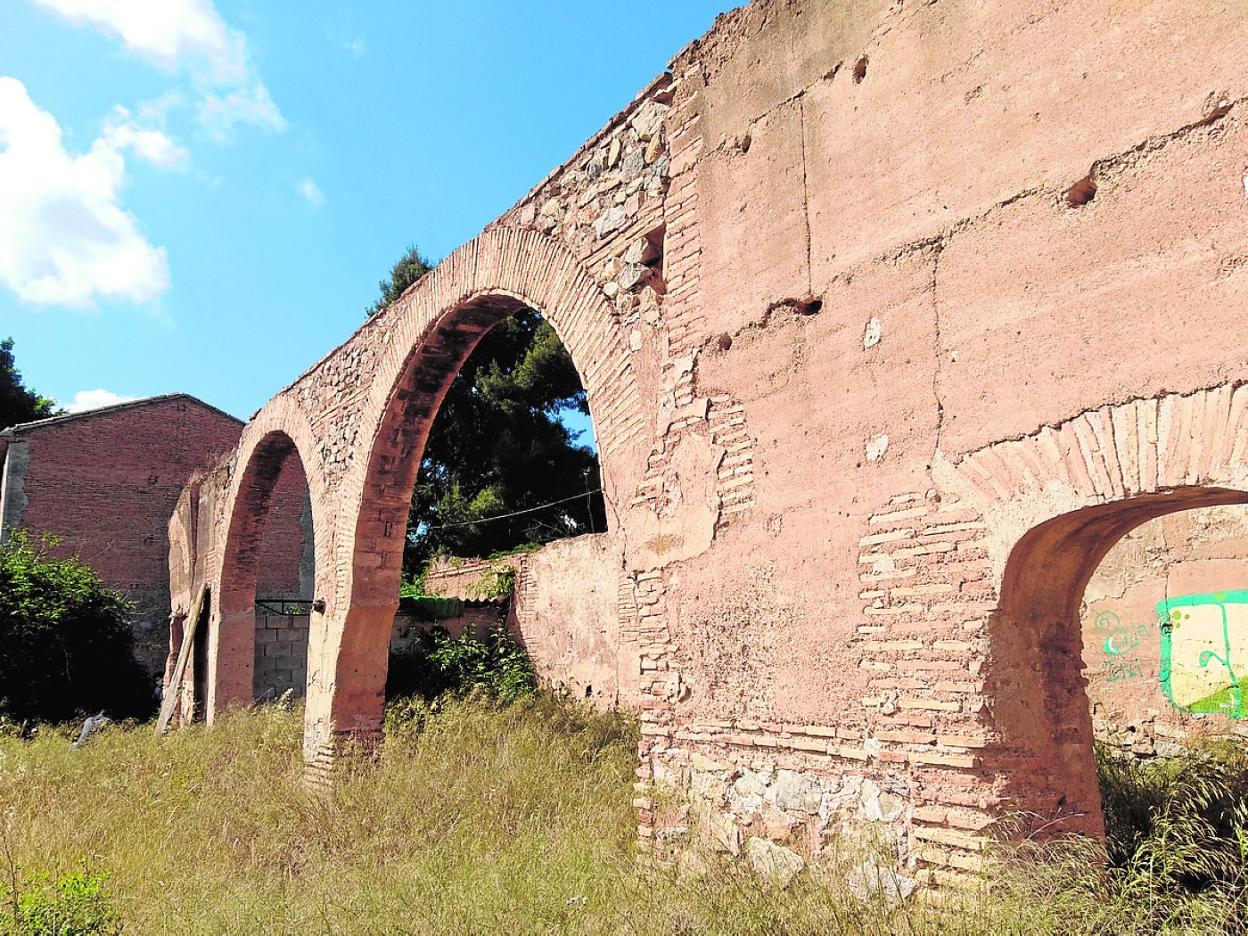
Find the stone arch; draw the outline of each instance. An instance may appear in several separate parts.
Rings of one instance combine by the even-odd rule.
[[[982,680],[987,705],[979,718],[992,740],[977,767],[1001,779],[995,796],[1000,811],[1021,811],[1038,817],[1039,826],[1100,836],[1104,831],[1093,756],[1091,719],[1082,668],[1082,637],[1078,621],[1080,602],[1090,577],[1112,546],[1137,527],[1161,516],[1194,508],[1248,503],[1248,385],[1227,384],[1190,393],[1138,399],[1088,412],[1018,439],[999,442],[935,468],[943,487],[982,518],[982,531],[973,543],[986,553],[991,600],[983,640]]]
[[[585,387],[597,442],[609,533],[617,530],[626,495],[637,476],[649,430],[633,371],[630,351],[622,339],[613,306],[581,262],[556,241],[532,230],[495,226],[454,252],[379,316],[378,333],[385,341],[361,409],[361,435],[368,447],[352,464],[340,494],[336,526],[341,532],[336,563],[351,573],[339,577],[337,598],[327,617],[333,622],[319,665],[333,677],[331,682],[310,685],[305,753],[312,761],[332,755],[332,736],[351,736],[368,742],[380,725],[389,637],[397,602],[409,502],[427,435],[451,381],[483,335],[497,323],[525,307],[536,309],[551,323],[571,356]]]
[[[209,684],[206,711],[210,723],[226,706],[252,702],[256,616],[255,607],[260,550],[274,488],[284,467],[293,455],[302,466],[315,516],[317,505],[325,501],[321,480],[312,457],[316,450],[312,431],[303,415],[284,401],[263,410],[247,426],[235,457],[235,468],[223,509],[223,536],[215,585],[211,590],[213,604],[208,643]],[[314,520],[312,529],[316,592],[321,590],[327,532]],[[319,615],[313,614],[312,630],[316,634]]]

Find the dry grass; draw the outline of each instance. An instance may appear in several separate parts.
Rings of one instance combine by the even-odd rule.
[[[804,876],[784,891],[754,877],[738,864],[712,862],[704,874],[689,875],[636,860],[632,795],[636,727],[624,718],[594,715],[545,698],[499,708],[480,702],[450,702],[420,725],[394,726],[381,765],[346,779],[330,801],[309,795],[301,787],[300,714],[274,709],[229,717],[213,730],[191,729],[157,740],[147,728],[110,730],[80,750],[71,750],[65,737],[49,731],[31,742],[0,738],[0,795],[8,845],[24,876],[43,871],[56,875],[83,866],[108,872],[107,892],[128,933],[772,933],[1055,933],[1234,933],[1245,917],[1243,890],[1219,884],[1192,895],[1172,880],[1151,880],[1147,869],[1104,873],[1078,849],[1046,850],[1038,862],[992,873],[986,886],[951,896],[941,908],[913,900],[899,910],[861,903],[845,892],[841,868]]]

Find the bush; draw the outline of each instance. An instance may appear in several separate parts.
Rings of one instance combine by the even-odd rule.
[[[53,558],[46,550],[56,542],[47,538],[38,542],[19,531],[0,550],[0,716],[20,721],[29,719],[58,722],[103,710],[116,718],[149,716],[154,704],[149,681],[134,657],[129,626],[131,607],[125,599],[108,589],[93,570],[77,560]]]
[[[1248,902],[1248,753],[1229,742],[1191,746],[1179,756],[1144,761],[1100,746],[1096,754],[1107,836],[1107,850],[1111,865],[1137,877],[1146,873],[1152,887],[1163,891],[1196,893],[1212,888],[1224,888]]]
[[[525,650],[503,626],[490,629],[483,639],[468,631],[454,639],[445,628],[436,625],[421,633],[410,649],[391,655],[385,696],[390,700],[414,695],[429,701],[448,693],[458,695],[476,693],[507,702],[533,692],[536,684],[531,662]]]
[[[104,872],[94,872],[84,867],[64,875],[54,881],[45,873],[27,879],[17,893],[9,895],[10,914],[0,918],[0,936],[102,936],[121,933],[122,929],[120,921],[103,889],[107,876]]]

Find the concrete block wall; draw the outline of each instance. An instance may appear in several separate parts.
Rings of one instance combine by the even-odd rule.
[[[288,690],[295,699],[304,696],[307,675],[308,641],[310,614],[288,614],[267,612],[262,608],[257,610],[254,658],[254,696],[257,701],[272,701],[282,697]]]

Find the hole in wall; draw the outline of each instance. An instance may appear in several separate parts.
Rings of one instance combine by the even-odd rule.
[[[722,352],[726,352],[732,347],[733,341],[732,337],[728,333],[723,333],[718,338],[716,344],[718,350]]]
[[[586,699],[592,698],[593,690],[592,685],[586,684],[584,695]]]
[[[813,315],[818,313],[822,310],[823,304],[821,299],[816,297],[808,297],[795,303],[794,308],[795,312],[802,315]]]
[[[1088,175],[1076,182],[1066,191],[1065,196],[1069,207],[1080,207],[1092,201],[1097,193],[1097,183],[1090,172]]]
[[[1207,126],[1216,122],[1227,116],[1232,108],[1233,103],[1225,102],[1213,108],[1196,126]]]
[[[752,143],[752,139],[751,135],[747,133],[740,138],[737,142],[737,147],[743,155],[748,153]]]
[[[644,280],[660,297],[666,293],[666,283],[664,275],[666,225],[660,225],[643,235],[640,244],[640,254],[633,260],[649,270]]]
[[[855,85],[860,84],[865,79],[867,72],[867,68],[869,60],[867,55],[862,55],[855,63],[852,74],[853,82]]]

